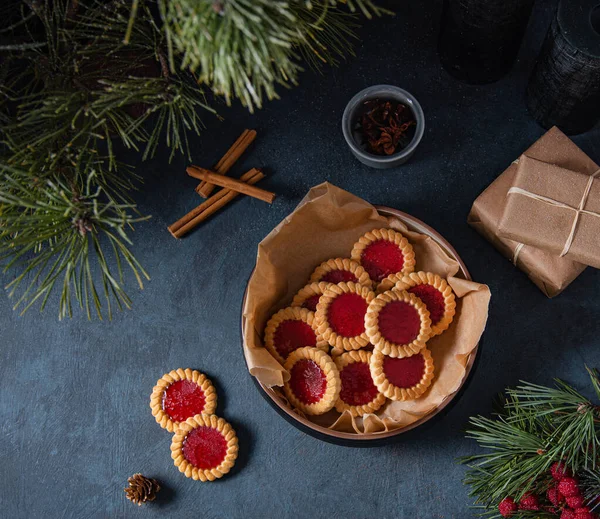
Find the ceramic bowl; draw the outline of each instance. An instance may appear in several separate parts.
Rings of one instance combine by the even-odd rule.
[[[406,162],[413,155],[423,136],[425,124],[424,114],[420,104],[412,94],[398,87],[390,85],[377,85],[362,90],[351,99],[345,108],[342,118],[342,129],[344,137],[351,151],[359,161],[368,166],[380,169],[396,167]],[[408,106],[413,112],[416,122],[416,129],[412,141],[403,149],[389,156],[376,155],[368,152],[365,146],[360,142],[361,137],[356,128],[357,123],[363,109],[365,101],[378,98],[385,100],[394,100],[399,101]]]

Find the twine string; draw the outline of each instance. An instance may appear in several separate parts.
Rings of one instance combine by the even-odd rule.
[[[590,176],[578,207],[574,207],[549,197],[544,196],[516,187],[511,187],[507,194],[518,194],[555,206],[571,210],[575,212],[575,216],[569,234],[562,251],[559,257],[564,257],[569,251],[572,245],[580,218],[582,214],[586,214],[600,218],[600,213],[595,212],[584,209],[586,203],[588,199],[594,181],[600,174],[600,169]],[[520,244],[515,251],[513,261],[515,264],[519,253],[522,248]]]
[[[525,244],[519,242],[513,253],[513,256],[512,261],[514,266],[517,266],[517,263],[519,255],[522,249],[524,248]]]

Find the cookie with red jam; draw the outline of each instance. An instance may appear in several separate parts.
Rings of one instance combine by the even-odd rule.
[[[181,424],[173,437],[171,447],[171,456],[176,467],[187,477],[204,482],[213,481],[228,473],[233,466],[238,455],[238,439],[235,432],[229,423],[215,415],[198,414]]]
[[[329,355],[315,348],[305,347],[296,350],[290,354],[284,366],[289,374],[289,379],[284,384],[284,393],[292,406],[308,415],[319,415],[331,410],[334,406],[339,396],[341,384],[339,374],[336,365]]]
[[[429,312],[423,302],[416,295],[394,288],[375,297],[369,305],[365,318],[365,327],[367,335],[374,348],[391,357],[407,357],[415,354],[424,348],[427,341],[431,335],[431,322]]]
[[[340,395],[335,405],[336,410],[341,413],[347,410],[354,417],[360,416],[377,411],[386,401],[385,396],[378,390],[373,381],[370,370],[370,360],[373,353],[363,350],[344,353],[334,359],[340,375],[341,385]]]
[[[365,315],[369,304],[376,295],[366,286],[351,282],[346,283],[342,282],[336,285],[330,285],[320,298],[315,317],[318,332],[328,344],[338,351],[342,350],[349,351],[356,350],[368,345],[369,341],[365,329]]]
[[[408,241],[400,232],[389,229],[375,229],[364,234],[354,245],[351,255],[352,259],[360,263],[367,272],[373,282],[378,283],[391,274],[398,273],[408,274],[414,270],[415,262],[415,255],[412,247]]]
[[[153,415],[160,426],[172,433],[181,423],[198,414],[212,414],[216,411],[217,399],[215,388],[209,379],[203,374],[195,370],[180,368],[164,375],[157,382],[151,395],[150,404]]]
[[[316,312],[316,308],[320,298],[331,283],[326,282],[315,282],[305,285],[294,297],[291,306],[305,308],[310,311]]]
[[[407,275],[392,274],[383,280],[378,287],[379,292],[387,291],[392,288],[396,288],[400,290],[404,290],[417,296],[426,306],[430,314],[431,324],[432,336],[438,335],[447,329],[453,320],[455,314],[456,304],[455,296],[452,289],[446,281],[438,275],[433,273],[420,271],[422,272],[414,272]]]
[[[294,350],[306,346],[310,346],[326,350],[328,349],[327,343],[317,330],[314,312],[310,311],[306,308],[294,307],[289,307],[281,310],[274,314],[268,322],[265,329],[265,336],[264,340],[266,349],[282,364]]]
[[[327,260],[317,267],[310,277],[310,282],[325,282],[335,284],[343,282],[352,282],[361,284],[371,288],[372,284],[371,278],[364,268],[356,261],[348,258],[336,258]]]
[[[390,357],[377,350],[373,352],[370,361],[370,370],[374,383],[380,392],[388,398],[395,401],[413,400],[419,398],[430,386],[434,376],[434,365],[430,351],[426,347],[410,357],[396,358]]]

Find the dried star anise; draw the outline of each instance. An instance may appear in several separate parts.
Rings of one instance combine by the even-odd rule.
[[[364,101],[365,110],[359,120],[358,127],[362,134],[363,140],[369,152],[379,155],[390,155],[406,147],[413,138],[416,125],[416,121],[412,111],[404,104],[398,101],[389,101],[377,99]]]

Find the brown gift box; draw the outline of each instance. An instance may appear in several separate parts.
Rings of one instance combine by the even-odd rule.
[[[519,241],[546,250],[551,253],[595,267],[600,269],[600,187],[599,168],[591,176],[586,172],[574,171],[524,156],[519,161],[513,185],[509,190],[503,215],[500,221],[498,232],[499,236]]]
[[[508,190],[512,187],[518,165],[516,161],[510,165],[474,202],[468,218],[468,223],[487,239],[505,256],[530,277],[533,282],[549,297],[554,297],[564,290],[586,267],[585,265],[529,245],[498,236],[498,226],[503,214]],[[557,128],[553,127],[529,148],[524,152],[525,156],[590,175],[597,171],[598,167],[591,159]]]

